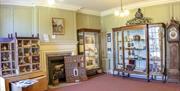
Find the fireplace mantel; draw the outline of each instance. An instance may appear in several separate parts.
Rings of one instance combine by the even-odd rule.
[[[40,42],[41,45],[75,45],[79,42]]]
[[[41,58],[40,56],[41,62],[41,67],[42,71],[46,72],[47,74],[47,55],[51,54],[55,55],[54,54],[56,55],[57,54],[67,53],[71,53],[72,55],[76,55],[77,53],[77,42],[67,43],[63,43],[49,42],[41,42],[40,45],[40,54]]]

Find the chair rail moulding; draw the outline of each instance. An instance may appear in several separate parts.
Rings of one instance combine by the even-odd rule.
[[[65,43],[48,42],[41,42],[40,45],[40,51],[41,65],[42,71],[47,72],[47,55],[50,54],[56,54],[67,53],[71,53],[72,55],[76,55],[77,53],[77,42]]]

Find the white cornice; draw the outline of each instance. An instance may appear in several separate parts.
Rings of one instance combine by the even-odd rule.
[[[0,0],[0,4],[3,5],[11,5],[26,6],[32,7],[37,6],[42,6],[46,7],[55,8],[67,10],[76,11],[80,13],[88,14],[93,15],[99,16],[102,14],[98,11],[91,10],[85,9],[80,9],[83,7],[79,6],[72,5],[60,3],[52,5],[48,5],[48,3],[46,2],[25,2],[12,0],[6,1],[8,0]]]
[[[129,10],[139,8],[151,6],[156,5],[166,4],[175,2],[179,2],[180,0],[147,0],[143,1],[131,4],[127,5],[124,6],[124,8]],[[102,12],[101,11],[101,16],[104,16],[109,15],[114,13],[114,10],[119,9],[121,8],[119,7],[115,8],[114,8],[107,10],[106,10]]]
[[[19,0],[0,0],[0,4],[5,5],[12,5],[27,6],[33,7],[34,6],[41,6],[55,8],[63,9],[67,10],[76,11],[80,13],[88,14],[93,15],[100,16],[104,16],[109,15],[114,13],[114,10],[121,8],[119,7],[118,7],[106,10],[101,12],[92,10],[84,9],[80,9],[83,7],[79,6],[78,6],[66,4],[59,3],[51,6],[47,4],[48,3],[44,1],[46,0],[43,0],[43,2],[21,2],[24,0],[17,1]],[[147,0],[143,1],[127,5],[124,6],[124,8],[129,9],[129,10],[139,8],[151,6],[156,5],[171,3],[175,2],[179,2],[180,0]]]
[[[48,4],[43,2],[39,2],[35,4],[37,5],[35,6],[41,6],[53,8],[57,8],[67,10],[76,11],[80,8],[82,8],[80,6],[70,5],[60,3],[52,5],[48,5]]]
[[[77,11],[80,13],[92,15],[100,16],[101,14],[101,12],[97,11],[84,9],[81,9]]]
[[[12,1],[0,0],[0,5],[12,5],[25,6],[34,6],[36,5],[32,2],[24,2],[16,1]]]

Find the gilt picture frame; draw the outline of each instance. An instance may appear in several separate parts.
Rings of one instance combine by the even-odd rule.
[[[65,33],[65,27],[64,22],[64,18],[54,18],[53,16],[52,20],[52,24],[53,32],[52,30],[53,34],[54,35],[64,35]]]

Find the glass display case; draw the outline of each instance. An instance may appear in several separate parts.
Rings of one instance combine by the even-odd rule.
[[[81,55],[83,54],[85,57],[85,61],[86,65],[85,65],[87,70],[95,69],[99,69],[101,66],[100,57],[99,52],[100,54],[100,48],[99,50],[100,42],[99,38],[100,36],[100,30],[94,29],[79,29],[77,34],[78,36],[77,35],[78,39],[78,54],[82,54]]]
[[[114,28],[113,31],[114,59],[114,71],[118,71],[118,74],[120,74],[124,76],[130,76],[140,78],[144,78],[148,80],[150,80],[150,78],[155,79],[160,79],[158,78],[164,79],[165,61],[165,37],[164,24],[148,24],[146,25],[136,25],[126,26],[118,28]]]

